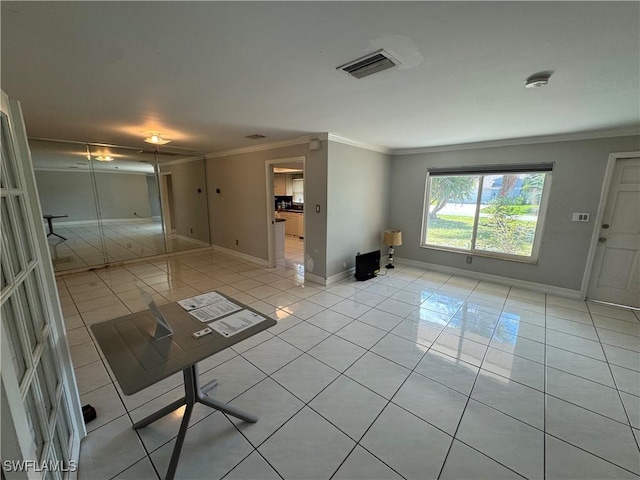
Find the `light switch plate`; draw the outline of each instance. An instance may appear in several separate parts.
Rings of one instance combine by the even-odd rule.
[[[577,222],[588,222],[589,220],[590,214],[588,213],[573,213],[572,216],[572,221]]]

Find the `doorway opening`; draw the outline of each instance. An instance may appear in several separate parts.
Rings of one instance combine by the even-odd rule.
[[[270,160],[266,161],[267,197],[267,223],[269,231],[269,265],[273,267],[278,266],[294,269],[304,278],[306,225],[305,196],[305,157],[296,157]]]
[[[173,186],[171,173],[160,173],[160,192],[162,216],[166,236],[177,232],[175,225],[176,218],[175,217],[175,207],[173,199]]]

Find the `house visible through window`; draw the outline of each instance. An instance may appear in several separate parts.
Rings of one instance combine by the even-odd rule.
[[[492,168],[460,169],[431,169],[427,179],[427,192],[424,214],[422,247],[433,248],[532,261],[537,260],[547,194],[551,176],[552,164],[534,166],[511,167],[507,170]]]

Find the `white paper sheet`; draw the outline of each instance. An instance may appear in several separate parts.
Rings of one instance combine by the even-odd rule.
[[[219,302],[226,301],[226,298],[216,292],[209,292],[197,296],[184,299],[177,302],[180,305],[186,310],[189,311],[197,309],[209,305]]]
[[[242,310],[238,312],[221,319],[209,324],[210,327],[227,338],[243,331],[267,319],[249,310]]]
[[[210,322],[223,316],[241,309],[241,307],[230,301],[223,298],[223,300],[188,312],[190,314],[202,322]]]

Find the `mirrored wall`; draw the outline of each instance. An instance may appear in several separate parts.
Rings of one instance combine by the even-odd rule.
[[[40,139],[29,139],[38,191],[54,269],[59,272],[87,268],[210,246],[204,158],[174,153],[92,143],[71,142]]]

